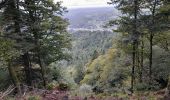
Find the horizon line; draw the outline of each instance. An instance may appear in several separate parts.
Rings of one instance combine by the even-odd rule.
[[[69,6],[65,8],[70,9],[85,8],[97,8],[102,7],[100,8],[105,7],[115,7],[112,5],[94,5],[96,6],[92,5],[87,5],[89,6]]]

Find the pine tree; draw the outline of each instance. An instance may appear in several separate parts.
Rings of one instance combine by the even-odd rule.
[[[132,94],[134,89],[135,73],[135,68],[137,63],[136,59],[138,58],[137,56],[138,44],[139,37],[140,35],[138,30],[139,25],[138,18],[140,14],[139,11],[140,13],[140,5],[141,1],[139,0],[131,0],[127,1],[123,0],[111,0],[111,4],[116,4],[118,9],[119,10],[121,11],[123,15],[119,18],[120,19],[114,22],[115,23],[120,27],[118,27],[118,31],[123,33],[127,33],[129,34],[128,38],[130,39],[132,47],[132,67],[131,78],[132,76],[131,81],[131,88]]]
[[[48,65],[54,62],[59,60],[66,59],[69,57],[68,53],[68,49],[71,45],[70,44],[70,39],[69,35],[66,30],[68,23],[65,19],[62,18],[62,14],[65,12],[65,8],[61,6],[61,2],[56,3],[56,4],[51,0],[9,0],[3,10],[1,10],[2,14],[2,19],[0,23],[1,25],[2,32],[0,37],[4,40],[4,44],[8,40],[14,43],[9,47],[14,49],[7,50],[10,52],[14,50],[18,51],[17,56],[12,56],[8,61],[6,60],[9,64],[9,71],[11,74],[11,78],[13,78],[13,80],[18,80],[16,74],[14,70],[11,70],[14,65],[23,66],[24,66],[24,71],[25,75],[24,75],[27,85],[32,85],[33,81],[34,79],[35,81],[35,76],[32,75],[37,72],[33,69],[33,65],[38,64],[40,66],[42,79],[44,87],[47,83],[46,70]],[[14,84],[20,85],[19,81],[14,81]],[[3,59],[6,56],[2,56]]]
[[[0,3],[0,9],[4,8],[7,4],[8,2],[8,0],[1,0]]]
[[[146,26],[147,31],[148,29],[149,39],[149,44],[150,42],[149,51],[149,78],[150,82],[149,82],[151,85],[152,81],[152,75],[153,71],[152,73],[153,58],[153,44],[154,46],[153,42],[154,38],[157,33],[161,32],[162,29],[161,28],[160,17],[158,13],[159,6],[160,6],[162,1],[158,0],[149,0],[151,1],[146,1],[144,6],[146,10],[147,8],[149,13],[150,14],[142,15],[145,16],[145,19],[142,19],[147,21],[144,21]]]
[[[62,19],[61,15],[65,10],[66,9],[61,7],[61,3],[59,2],[56,4],[52,3],[54,2],[50,0],[42,0],[41,2],[38,0],[37,1],[33,0],[26,0],[25,3],[27,5],[26,8],[28,10],[29,14],[28,21],[29,19],[28,25],[30,33],[32,34],[35,47],[32,51],[36,56],[37,62],[40,66],[41,67],[41,71],[44,87],[46,84],[46,74],[45,70],[47,69],[44,67],[49,65],[49,64],[58,60],[65,59],[66,57],[64,53],[63,54],[64,48],[68,48],[70,44],[69,43],[69,36],[66,30],[66,28],[68,24],[66,21],[67,20]]]

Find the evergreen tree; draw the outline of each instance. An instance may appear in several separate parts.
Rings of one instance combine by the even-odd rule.
[[[28,14],[28,31],[32,34],[35,47],[31,51],[35,54],[37,58],[34,60],[39,64],[41,68],[42,77],[44,86],[46,85],[46,78],[45,80],[46,75],[44,74],[46,74],[45,70],[46,70],[45,66],[47,66],[53,62],[57,61],[58,60],[65,59],[66,57],[63,51],[64,51],[64,48],[68,48],[70,46],[69,41],[68,32],[67,34],[66,28],[68,24],[67,24],[66,20],[62,19],[61,15],[65,10],[65,8],[61,7],[61,3],[59,2],[56,4],[54,4],[52,0],[42,0],[41,2],[38,0],[26,0],[25,2],[26,6],[25,6],[29,13]]]
[[[112,24],[116,24],[118,25],[118,29],[117,32],[127,33],[129,34],[128,39],[130,42],[131,40],[132,50],[132,67],[131,78],[132,76],[131,83],[131,89],[132,93],[133,93],[135,77],[135,68],[137,63],[136,59],[138,58],[137,55],[138,45],[139,35],[140,37],[139,30],[139,21],[138,19],[140,15],[140,10],[141,10],[140,6],[142,2],[141,0],[131,0],[127,1],[123,0],[111,0],[111,3],[109,4],[116,4],[119,11],[120,10],[122,12],[122,16],[117,20],[112,22],[114,23]]]
[[[13,56],[8,60],[5,61],[9,63],[9,72],[14,81],[14,84],[19,86],[20,84],[14,69],[14,65],[20,66],[22,70],[22,64],[24,67],[25,78],[27,85],[31,86],[36,77],[35,78],[34,73],[38,73],[33,69],[34,65],[38,64],[39,65],[41,70],[41,74],[44,87],[47,83],[47,79],[46,74],[47,66],[53,62],[64,59],[68,59],[68,49],[71,45],[70,44],[70,39],[69,35],[66,30],[68,23],[65,19],[62,18],[62,14],[65,12],[65,8],[61,6],[61,2],[57,2],[56,4],[51,0],[41,0],[43,1],[37,0],[9,0],[4,7],[4,8],[5,9],[1,10],[2,14],[1,27],[2,31],[1,32],[1,37],[4,42],[2,42],[2,44],[8,42],[8,41],[13,42],[9,47],[14,49],[6,50],[10,52],[11,52],[15,50],[18,51],[17,56]],[[4,56],[1,57],[4,59]]]

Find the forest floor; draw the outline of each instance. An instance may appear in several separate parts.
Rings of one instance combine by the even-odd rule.
[[[166,97],[165,99],[164,92],[165,94],[165,89],[163,90],[158,91],[149,93],[135,93],[134,95],[130,95],[125,97],[113,96],[108,96],[100,97],[96,95],[92,95],[88,97],[83,97],[85,98],[78,96],[71,96],[70,91],[61,91],[57,89],[52,89],[54,90],[46,91],[39,93],[38,92],[36,93],[32,91],[32,92],[26,94],[25,96],[16,98],[16,100],[170,100],[170,97]]]

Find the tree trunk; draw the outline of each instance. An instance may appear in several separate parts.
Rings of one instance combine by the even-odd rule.
[[[131,75],[132,73],[131,78],[132,76],[131,81],[131,90],[133,94],[134,82],[134,74],[135,70],[134,72],[135,68],[135,54],[134,50],[135,52],[135,47],[133,43],[133,55],[132,53],[133,57],[133,59],[132,57],[133,61],[132,70]]]
[[[150,50],[149,63],[149,80],[150,80],[149,84],[153,83],[152,82],[152,66],[153,60],[152,62],[153,58],[153,41],[154,33],[153,35],[154,27],[153,27],[155,23],[155,13],[157,2],[157,0],[154,0],[154,3],[152,11],[152,27],[151,25],[152,28],[150,34],[150,41],[149,39],[150,43]]]
[[[135,66],[136,52],[136,42],[134,40],[133,44],[133,48],[132,59],[133,63],[132,61],[132,66],[131,79],[131,91],[133,94],[134,87],[135,73]]]
[[[34,41],[36,46],[35,50],[37,54],[36,55],[38,59],[38,63],[41,69],[41,73],[44,87],[46,87],[47,82],[46,84],[45,74],[46,74],[44,66],[40,53],[40,45],[39,41],[38,32],[39,30],[35,28],[33,29],[32,30],[35,40]],[[30,26],[34,24],[35,24],[37,15],[35,14],[36,10],[35,9],[33,10],[28,7],[29,16],[31,20]],[[34,0],[28,1],[30,0],[25,0],[25,4],[29,6],[31,6],[36,5]]]
[[[169,100],[170,98],[170,75],[168,79],[168,84],[166,89],[165,92],[164,96],[164,100]]]
[[[24,70],[25,68],[26,81],[29,86],[32,86],[32,78],[31,67],[31,63],[28,51],[27,53],[26,53],[23,55],[24,67],[25,65]]]
[[[40,54],[38,54],[38,58],[39,64],[41,68],[41,71],[43,83],[43,84],[45,88],[47,84],[45,76],[46,76],[46,70],[42,60]]]
[[[153,35],[154,34],[150,33],[150,51],[149,64],[149,74],[150,84],[152,80],[152,66],[153,52],[153,46],[152,48],[153,44]]]
[[[140,65],[140,77],[139,75],[140,79],[139,81],[140,83],[143,82],[143,78],[142,80],[143,74],[143,70],[144,70],[143,66],[144,52],[144,44],[143,35],[140,37],[142,38],[141,45],[141,55],[139,56],[141,56],[140,60],[141,58]]]
[[[141,72],[140,63],[140,50],[139,45],[140,47],[140,41],[137,41],[136,44],[136,62],[135,60],[136,64],[135,63],[137,74],[139,78],[138,79],[137,78],[135,82],[141,81],[140,80],[140,70]]]
[[[133,47],[133,49],[132,53],[133,51],[132,56],[132,66],[131,79],[132,77],[131,82],[131,91],[133,94],[134,90],[134,86],[135,74],[135,70],[136,58],[136,54],[137,44],[136,46],[138,36],[137,29],[137,20],[138,6],[138,0],[134,0],[134,25],[133,29],[134,27],[133,34],[133,38],[134,36],[133,41],[133,45],[132,43]]]
[[[13,83],[16,87],[16,89],[17,93],[21,94],[20,84],[19,80],[15,71],[15,69],[11,64],[11,62],[8,62],[8,70],[11,77]]]

